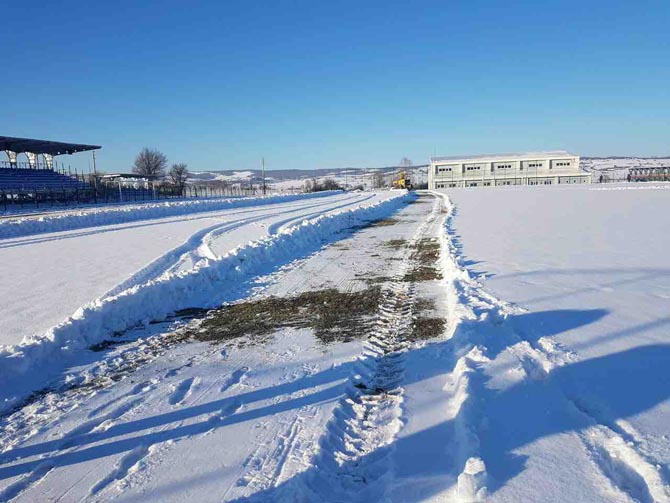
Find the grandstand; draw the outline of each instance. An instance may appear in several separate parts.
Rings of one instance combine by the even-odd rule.
[[[82,177],[68,175],[54,169],[54,157],[61,155],[69,155],[79,152],[97,150],[100,146],[24,138],[0,136],[0,150],[4,150],[9,160],[0,162],[0,203],[6,205],[48,202],[66,203],[72,201],[87,201],[97,199],[94,187]],[[27,162],[19,162],[18,157],[21,153],[25,155]]]
[[[88,185],[77,178],[46,169],[39,169],[33,170],[29,169],[9,168],[0,169],[0,190],[6,191],[14,191],[47,190],[51,189],[56,190],[71,190],[88,188]]]

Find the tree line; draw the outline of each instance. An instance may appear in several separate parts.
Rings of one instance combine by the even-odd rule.
[[[145,147],[137,156],[132,167],[132,172],[140,176],[162,179],[166,179],[167,183],[173,186],[182,194],[190,173],[186,163],[173,163],[167,171],[168,160],[166,156],[158,150]]]

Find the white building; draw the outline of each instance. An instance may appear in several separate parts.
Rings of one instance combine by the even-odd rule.
[[[562,151],[541,152],[506,154],[494,154],[452,157],[431,157],[428,178],[429,189],[515,185],[543,185],[591,183],[591,174],[580,170],[580,160],[579,156]]]

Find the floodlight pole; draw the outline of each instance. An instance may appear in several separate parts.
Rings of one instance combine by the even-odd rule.
[[[265,198],[266,192],[266,185],[265,170],[264,157],[262,157],[262,163],[261,161],[262,167],[262,180],[263,178],[262,193]]]

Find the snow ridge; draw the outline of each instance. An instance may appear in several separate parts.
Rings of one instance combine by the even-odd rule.
[[[113,334],[156,320],[164,319],[178,310],[190,307],[215,307],[225,301],[230,289],[242,280],[268,268],[268,264],[280,264],[291,260],[307,251],[319,249],[323,242],[350,228],[383,218],[406,203],[412,196],[405,192],[398,192],[386,200],[368,205],[363,205],[310,219],[279,231],[276,235],[272,235],[236,248],[217,258],[204,258],[187,271],[169,273],[111,296],[97,299],[79,309],[65,321],[49,330],[43,336],[30,338],[16,346],[0,346],[0,386],[3,391],[0,413],[10,409],[24,396],[33,390],[24,381],[25,376],[39,368],[43,376],[50,370],[56,371],[71,363],[79,351],[99,342]]]
[[[19,217],[0,220],[0,239],[21,237],[35,234],[65,231],[97,226],[119,224],[144,220],[245,207],[289,202],[299,200],[325,197],[340,193],[339,191],[325,191],[316,193],[291,195],[280,195],[263,198],[259,197],[216,199],[201,199],[173,201],[116,206],[112,206],[74,211],[49,213],[39,218],[29,217]]]

